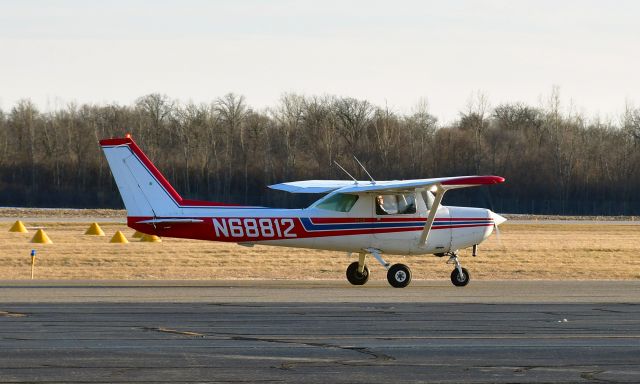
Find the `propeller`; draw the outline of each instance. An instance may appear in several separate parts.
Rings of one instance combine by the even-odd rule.
[[[493,224],[499,246],[502,248],[504,248],[502,244],[500,234],[499,225],[507,221],[507,219],[500,215],[490,210],[490,214],[493,219]]]
[[[489,209],[490,215],[493,219],[493,225],[499,247],[505,250],[505,248],[502,243],[500,234],[499,225],[508,220],[500,215],[494,212],[494,207],[490,191],[486,188],[482,188],[484,197],[489,205]]]

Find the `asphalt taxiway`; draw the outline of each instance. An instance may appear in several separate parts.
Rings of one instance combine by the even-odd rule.
[[[445,282],[416,281],[407,289],[394,289],[379,281],[363,287],[350,287],[344,282],[221,281],[217,282],[0,282],[0,382],[338,382],[343,383],[483,382],[640,382],[640,281],[551,282],[545,281],[475,281],[465,288],[456,288]]]

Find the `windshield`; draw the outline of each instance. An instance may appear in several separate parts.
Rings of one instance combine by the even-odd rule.
[[[358,195],[354,195],[338,193],[328,197],[318,204],[316,208],[333,211],[344,212],[349,212],[354,205],[358,199]]]

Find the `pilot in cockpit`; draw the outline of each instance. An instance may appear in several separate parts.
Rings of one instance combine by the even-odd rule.
[[[386,210],[384,204],[385,206],[384,196],[379,194],[376,198],[376,214],[379,215],[386,215],[390,214],[390,212]]]

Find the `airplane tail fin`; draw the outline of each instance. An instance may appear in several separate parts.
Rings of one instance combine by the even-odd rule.
[[[141,217],[163,217],[178,216],[182,214],[185,208],[214,207],[230,206],[227,204],[183,199],[137,145],[128,134],[125,138],[114,138],[101,140],[100,144],[104,152],[128,214],[128,216]]]

